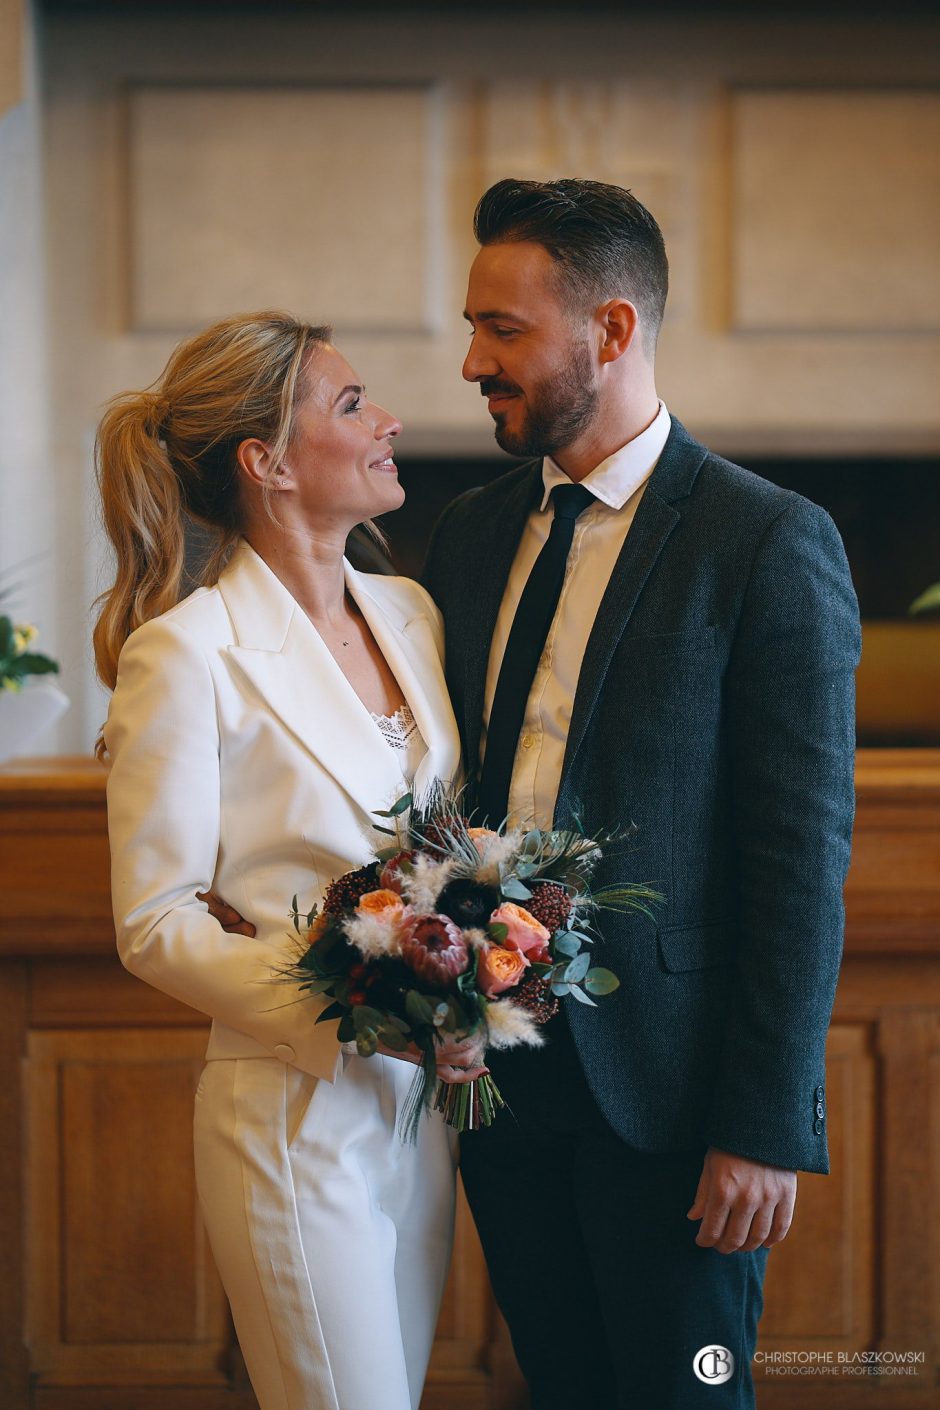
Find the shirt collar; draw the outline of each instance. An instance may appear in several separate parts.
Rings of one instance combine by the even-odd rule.
[[[580,482],[601,502],[615,510],[621,509],[636,491],[649,477],[655,468],[669,434],[671,419],[665,405],[660,401],[658,414],[645,430],[601,462]],[[540,507],[542,511],[546,509],[552,489],[557,485],[571,483],[569,478],[550,456],[545,456],[542,467],[543,493]]]

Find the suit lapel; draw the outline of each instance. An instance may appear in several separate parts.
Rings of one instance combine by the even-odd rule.
[[[465,615],[459,640],[478,644],[478,651],[467,651],[463,717],[463,734],[468,772],[474,772],[479,750],[487,669],[491,644],[501,603],[526,521],[535,501],[536,492],[542,485],[541,461],[536,461],[524,471],[509,489],[496,514],[490,510],[481,516],[479,524],[467,526],[466,541],[472,544],[486,544],[486,550],[473,570],[473,593],[468,593],[463,604]],[[453,629],[449,620],[448,631]]]
[[[561,786],[580,747],[603,688],[612,658],[629,622],[646,583],[682,513],[673,504],[689,495],[707,453],[674,418],[670,433],[658,463],[652,473],[604,594],[586,647],[575,696],[562,770]]]
[[[323,766],[367,814],[386,805],[406,790],[400,769],[369,714],[306,615],[272,571],[246,542],[241,545],[219,583],[238,640],[227,650],[238,671],[251,683],[265,704],[318,763]]]

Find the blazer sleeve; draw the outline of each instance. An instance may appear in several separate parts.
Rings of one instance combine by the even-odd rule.
[[[158,618],[137,629],[124,645],[104,737],[112,761],[107,790],[113,908],[119,956],[127,969],[156,988],[255,1039],[272,1054],[326,1080],[333,1080],[339,1058],[335,1023],[314,1024],[320,999],[298,998],[293,986],[276,978],[289,959],[287,936],[283,947],[224,932],[195,894],[211,887],[219,859],[221,820],[220,740],[215,690],[206,657],[189,634],[170,619]]]
[[[854,808],[854,673],[861,653],[858,609],[841,540],[829,516],[802,498],[779,515],[765,531],[752,564],[726,682],[726,727],[732,755],[733,816],[739,893],[739,943],[720,1069],[706,1128],[709,1144],[781,1167],[822,1172],[828,1171],[824,1110],[824,1051],[842,949],[844,915],[842,891],[849,862]]]

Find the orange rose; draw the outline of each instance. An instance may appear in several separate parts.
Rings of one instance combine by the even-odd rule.
[[[549,931],[526,909],[512,902],[505,902],[490,915],[490,924],[500,923],[506,926],[508,931],[507,938],[502,942],[509,950],[517,950],[524,955],[533,950],[542,950],[548,943],[551,937]]]
[[[467,832],[479,856],[483,859],[491,839],[498,838],[498,833],[491,829],[483,827],[468,827]]]
[[[400,920],[404,916],[405,906],[400,896],[393,891],[386,889],[380,889],[363,894],[359,900],[356,910],[361,914],[392,921]]]
[[[315,919],[306,934],[306,940],[309,946],[318,942],[330,925],[332,917],[327,914],[319,914]]]
[[[518,983],[529,963],[524,954],[516,950],[507,949],[497,944],[491,944],[480,950],[478,958],[477,979],[481,991],[486,997],[491,998],[513,987]]]

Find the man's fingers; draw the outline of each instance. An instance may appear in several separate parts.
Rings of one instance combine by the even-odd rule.
[[[748,1236],[741,1246],[741,1251],[752,1251],[763,1246],[771,1231],[773,1219],[776,1207],[764,1206],[757,1210],[753,1218]]]
[[[730,1204],[726,1199],[717,1193],[713,1184],[706,1202],[701,1224],[695,1242],[701,1247],[716,1247],[723,1238],[730,1213]]]
[[[780,1242],[788,1233],[792,1220],[795,1201],[783,1200],[775,1207],[770,1229],[763,1241],[763,1246],[770,1247]]]
[[[223,899],[211,890],[206,892],[195,892],[197,899],[205,902],[210,913],[227,933],[237,933],[252,938],[256,933],[256,927],[249,922],[234,908],[225,903]]]

